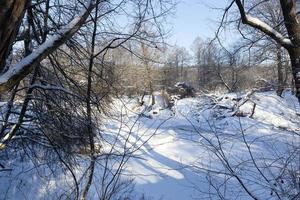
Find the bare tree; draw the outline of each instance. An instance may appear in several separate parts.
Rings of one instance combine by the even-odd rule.
[[[194,54],[194,58],[197,69],[197,75],[198,85],[200,86],[201,73],[201,68],[203,67],[202,63],[204,59],[203,57],[205,49],[204,41],[199,37],[197,37],[193,42],[192,46],[192,50]]]
[[[300,77],[298,73],[300,70],[300,61],[299,63],[300,50],[299,46],[300,42],[300,26],[298,22],[297,9],[297,0],[280,0],[280,5],[282,12],[283,23],[285,24],[286,31],[288,35],[286,37],[280,33],[276,27],[270,25],[258,18],[251,15],[251,11],[254,7],[259,6],[265,2],[261,1],[254,6],[247,8],[246,3],[243,1],[238,0],[234,0],[226,10],[228,10],[233,4],[237,5],[240,15],[242,23],[246,24],[260,31],[269,37],[273,39],[276,43],[284,48],[288,51],[290,58],[292,68],[292,72],[295,83],[296,91],[296,95],[300,102]]]
[[[143,61],[144,66],[146,70],[146,84],[149,90],[149,95],[151,96],[151,100],[150,101],[149,106],[153,106],[155,103],[155,97],[153,93],[154,91],[153,87],[152,72],[150,64],[148,59],[150,58],[149,51],[149,50],[145,44],[143,43],[141,43],[141,48],[144,60]],[[143,102],[143,97],[141,101]],[[145,92],[144,93],[145,95]]]
[[[270,39],[267,35],[258,30],[253,31],[253,28],[249,26],[241,26],[240,21],[237,19],[236,24],[238,29],[242,35],[244,39],[239,45],[240,50],[251,51],[252,66],[258,63],[269,62],[273,62],[276,69],[277,81],[274,77],[274,81],[276,80],[276,93],[280,96],[287,85],[289,70],[289,62],[285,55],[287,53],[285,49],[279,44],[275,41]],[[283,21],[283,17],[279,1],[266,1],[262,2],[258,1],[252,1],[249,7],[252,7],[251,11],[251,15],[255,15],[255,16],[271,26],[275,30],[283,35],[287,35],[286,29],[285,29]]]

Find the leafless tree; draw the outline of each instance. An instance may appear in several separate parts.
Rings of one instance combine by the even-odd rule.
[[[280,17],[276,16],[276,17],[284,20],[277,25],[269,24],[261,19],[253,11],[256,7],[260,7],[266,2],[273,2],[271,1],[258,1],[254,6],[251,2],[247,2],[238,0],[230,1],[230,5],[225,9],[225,13],[234,5],[236,5],[240,14],[240,18],[242,23],[247,25],[259,31],[275,41],[279,45],[286,49],[289,55],[292,68],[292,72],[295,83],[296,91],[296,95],[298,99],[300,99],[299,86],[299,76],[297,75],[300,67],[299,62],[300,49],[299,48],[300,35],[299,34],[300,26],[298,22],[297,7],[297,0],[288,1],[290,0],[279,0],[281,10],[282,14]],[[283,22],[285,29],[283,33],[287,32],[287,36],[283,35],[278,28]],[[224,14],[222,22],[224,20],[226,14]],[[267,12],[263,12],[263,14],[267,15]],[[276,13],[280,15],[281,13]]]

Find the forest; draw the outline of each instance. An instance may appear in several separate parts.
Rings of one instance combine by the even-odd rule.
[[[55,199],[84,200],[185,200],[191,199],[224,200],[300,200],[300,10],[300,1],[294,0],[82,0],[0,0],[0,200]],[[214,28],[203,28],[205,23]]]

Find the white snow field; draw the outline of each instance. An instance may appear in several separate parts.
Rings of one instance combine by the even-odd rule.
[[[117,100],[113,106],[114,114],[105,122],[103,139],[109,144],[103,146],[112,153],[121,152],[125,145],[129,152],[133,152],[122,173],[122,178],[134,179],[135,187],[132,199],[138,199],[144,194],[147,199],[181,200],[198,199],[235,199],[239,200],[248,199],[300,199],[296,196],[299,191],[299,160],[300,132],[300,108],[296,98],[288,92],[284,93],[283,98],[277,97],[274,91],[261,93],[257,92],[244,94],[206,95],[178,100],[172,109],[161,109],[158,102],[151,111],[144,111],[144,115],[139,113],[146,108],[138,106],[133,99],[127,99]],[[64,174],[46,181],[35,173],[31,173],[30,168],[11,166],[12,172],[1,172],[0,185],[0,199],[56,199],[46,195],[62,193],[71,181],[70,175]],[[89,195],[89,199],[99,199],[100,179],[104,172],[99,165],[96,171],[94,182]],[[78,174],[82,173],[81,168],[76,168]],[[114,143],[113,151],[108,145]],[[117,136],[122,139],[116,140]]]

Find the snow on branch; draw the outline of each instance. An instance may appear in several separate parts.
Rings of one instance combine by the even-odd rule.
[[[0,94],[11,89],[18,82],[28,75],[32,70],[35,67],[46,57],[60,46],[65,43],[65,41],[72,37],[79,29],[85,21],[89,15],[89,14],[93,9],[96,5],[95,0],[88,0],[85,5],[81,13],[67,24],[67,25],[63,27],[54,35],[48,38],[48,40],[42,44],[34,51],[30,54],[22,59],[16,64],[8,69],[7,71],[0,75]]]
[[[246,13],[243,6],[242,2],[239,0],[235,0],[235,1],[237,5],[241,16],[242,22],[243,23],[248,25],[261,31],[273,39],[278,43],[282,45],[283,47],[288,48],[292,46],[292,43],[290,39],[286,38],[280,33],[264,22],[257,18],[251,16],[247,14]]]
[[[257,18],[253,17],[249,15],[246,15],[246,19],[245,21],[250,25],[256,28],[257,28],[265,33],[269,36],[273,38],[274,36],[276,38],[275,40],[277,41],[284,46],[284,45],[291,46],[292,44],[291,40],[287,38],[286,38],[280,33],[264,22]],[[273,37],[272,36],[270,35],[273,35]]]

